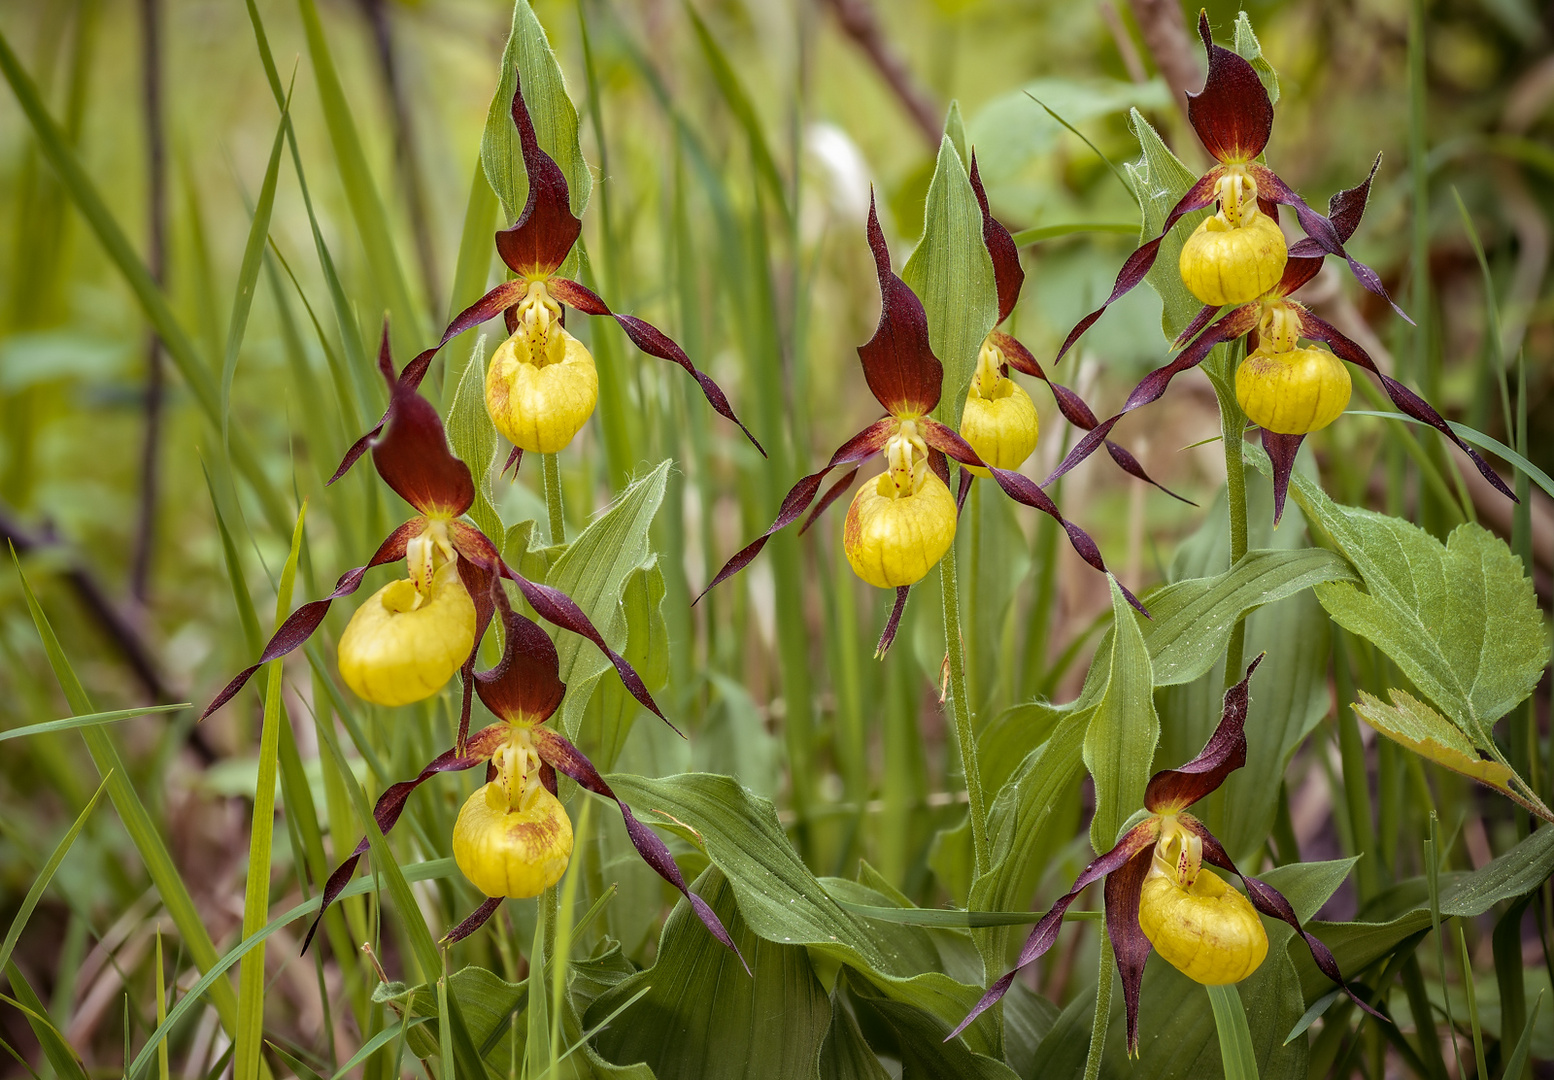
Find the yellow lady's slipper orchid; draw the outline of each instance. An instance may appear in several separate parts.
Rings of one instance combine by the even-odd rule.
[[[356,610],[341,637],[337,654],[342,679],[359,697],[384,706],[396,706],[423,700],[439,691],[466,660],[473,646],[476,626],[476,607],[458,575],[455,561],[445,561],[431,577],[429,588],[419,589],[414,578],[394,580],[376,592]]]
[[[498,431],[524,452],[555,453],[565,448],[594,411],[598,397],[598,377],[590,352],[561,325],[559,302],[549,296],[543,281],[533,281],[517,307],[517,325],[513,334],[497,348],[487,372],[486,393],[488,410]]]
[[[561,803],[538,780],[539,758],[526,731],[516,727],[507,746],[492,757],[497,766],[497,779],[476,790],[465,803],[458,816],[453,833],[453,857],[463,874],[488,897],[526,898],[537,895],[560,879],[570,860],[574,839],[571,823]]]
[[[969,387],[959,432],[984,462],[994,467],[1009,470],[1017,469],[1030,455],[1037,445],[1039,425],[1035,407],[1028,393],[1004,373],[1006,358],[991,334],[981,348],[976,370]],[[986,467],[967,465],[969,471],[983,478],[991,475]]]
[[[842,540],[849,563],[861,579],[879,588],[899,588],[917,583],[937,564],[954,541],[957,513],[955,502],[944,482],[928,467],[927,450],[912,421],[905,421],[885,449],[891,469],[861,487],[848,509]]]
[[[1266,352],[1261,348],[1245,358],[1236,371],[1236,396],[1248,417],[1262,428],[1279,434],[1303,435],[1327,426],[1345,411],[1351,395],[1352,381],[1345,364],[1330,351],[1313,347],[1281,352]]]
[[[1286,239],[1274,218],[1258,210],[1256,183],[1240,166],[1231,166],[1218,183],[1219,210],[1201,223],[1184,244],[1179,257],[1179,271],[1189,291],[1203,303],[1216,306],[1245,303],[1258,298],[1279,282],[1288,258]]]

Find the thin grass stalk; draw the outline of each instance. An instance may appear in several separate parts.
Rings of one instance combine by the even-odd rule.
[[[146,268],[157,288],[164,285],[167,224],[166,144],[163,120],[161,54],[161,0],[140,0],[140,15],[142,42],[142,105],[146,133],[148,226]],[[130,576],[131,592],[138,602],[146,604],[155,538],[161,435],[165,389],[165,363],[159,334],[153,327],[148,334],[146,353],[146,378],[143,404],[144,426],[141,460],[140,490]]]
[[[1476,992],[1470,958],[1461,920],[1454,920],[1460,966],[1472,1035],[1477,1070],[1476,1077],[1486,1080],[1490,1075],[1486,1062],[1486,1057],[1476,998]]]
[[[1099,964],[1097,980],[1097,996],[1083,1076],[1084,1080],[1097,1080],[1101,1068],[1106,1032],[1109,1025],[1113,980],[1114,955],[1112,945],[1103,927],[1100,932]]]

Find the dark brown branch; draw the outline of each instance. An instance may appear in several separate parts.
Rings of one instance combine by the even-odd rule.
[[[166,204],[165,136],[162,113],[160,0],[141,0],[143,104],[147,146],[148,208],[147,267],[155,283],[163,284],[165,268]],[[145,605],[149,594],[149,578],[154,549],[159,480],[158,469],[165,388],[165,361],[159,336],[153,329],[147,337],[145,394],[143,404],[145,425],[140,465],[141,481],[130,574],[130,590],[138,603]]]
[[[1162,76],[1168,84],[1173,102],[1185,121],[1187,92],[1201,89],[1204,79],[1204,70],[1199,59],[1200,50],[1190,35],[1178,0],[1130,0],[1130,5],[1144,42]]]
[[[906,63],[885,36],[870,0],[826,0],[835,12],[841,28],[867,55],[908,113],[931,148],[937,150],[942,132],[941,118],[942,110],[926,89],[919,85]]]

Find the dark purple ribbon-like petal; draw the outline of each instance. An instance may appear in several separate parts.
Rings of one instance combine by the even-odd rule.
[[[1221,720],[1201,751],[1194,759],[1175,769],[1162,770],[1151,777],[1146,789],[1144,804],[1152,813],[1177,813],[1218,789],[1231,773],[1245,765],[1247,753],[1245,726],[1249,708],[1249,681],[1265,655],[1260,654],[1251,661],[1242,680],[1225,692]]]
[[[548,728],[534,728],[535,747],[542,759],[590,791],[616,802],[622,814],[629,837],[640,855],[650,867],[684,896],[709,932],[721,943],[733,951],[749,973],[749,966],[716,914],[706,902],[690,891],[681,872],[663,841],[637,819],[630,809],[613,791],[586,756],[562,735]]]
[[[1103,573],[1109,573],[1096,543],[1084,530],[1064,517],[1050,497],[1033,480],[1019,473],[987,465],[961,436],[945,425],[927,418],[918,420],[925,442],[961,464],[987,468],[998,486],[1015,501],[1039,510],[1053,518],[1063,527],[1075,551],[1092,567]],[[1147,616],[1148,612],[1135,596],[1119,582],[1119,587],[1132,605]]]
[[[680,346],[657,328],[638,318],[612,311],[599,296],[579,283],[565,278],[551,278],[546,286],[556,299],[586,314],[613,318],[625,331],[630,339],[643,353],[678,364],[697,381],[707,400],[718,414],[735,423],[746,435],[753,446],[765,456],[764,448],[733,411],[723,391],[711,377],[698,370]]]
[[[1126,833],[1114,848],[1092,861],[1080,874],[1069,891],[1061,897],[1033,928],[1012,969],[992,985],[972,1010],[950,1034],[945,1041],[959,1034],[984,1011],[1001,999],[1011,986],[1018,971],[1045,954],[1055,942],[1065,913],[1084,888],[1123,866],[1136,855],[1153,845],[1158,837],[1159,819],[1149,818]]]
[[[904,612],[911,586],[899,586],[896,590],[896,595],[891,612],[878,643],[875,655],[876,660],[883,659],[894,641]]]
[[[839,498],[845,493],[857,477],[858,468],[854,467],[828,488],[798,530],[798,535],[802,535],[810,529],[821,515]]]
[[[239,672],[200,715],[201,720],[209,716],[235,696],[261,666],[291,652],[303,644],[318,628],[327,614],[332,601],[355,593],[368,569],[404,558],[408,541],[419,534],[426,526],[426,519],[418,517],[397,528],[382,544],[366,565],[349,570],[338,579],[335,590],[325,598],[304,604],[289,616],[268,642],[257,663]]]
[[[488,897],[473,913],[448,932],[440,943],[446,945],[451,945],[466,938],[482,927],[498,911],[504,897]]]
[[[1401,383],[1382,373],[1366,352],[1334,327],[1307,310],[1300,311],[1302,335],[1327,343],[1336,355],[1369,371],[1379,379],[1390,399],[1403,413],[1432,427],[1449,439],[1470,458],[1483,477],[1508,498],[1518,501],[1506,483],[1479,453],[1465,442],[1430,404]]]
[[[1204,860],[1241,878],[1246,887],[1249,899],[1256,909],[1266,915],[1281,920],[1296,930],[1306,944],[1318,969],[1331,980],[1340,986],[1357,1005],[1376,1018],[1386,1021],[1386,1017],[1357,996],[1345,981],[1332,953],[1324,943],[1303,928],[1290,902],[1278,891],[1261,880],[1246,875],[1239,870],[1219,842],[1201,822],[1184,813],[1177,820],[1201,839]]]
[[[1152,947],[1140,924],[1139,915],[1143,882],[1149,871],[1153,857],[1153,847],[1144,847],[1120,867],[1107,875],[1104,884],[1106,932],[1112,944],[1123,992],[1127,1022],[1127,1049],[1130,1056],[1137,1053],[1140,992],[1145,966]]]

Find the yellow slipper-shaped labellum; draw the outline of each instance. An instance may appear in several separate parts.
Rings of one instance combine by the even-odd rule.
[[[999,378],[990,394],[984,397],[977,378],[973,378],[967,397],[959,432],[984,462],[1001,469],[1012,470],[1018,468],[1035,449],[1038,439],[1038,418],[1034,404],[1025,390],[1009,378]],[[984,477],[991,476],[986,468],[966,465],[974,474]]]
[[[539,784],[526,794],[521,808],[509,809],[508,796],[499,782],[490,782],[473,792],[458,815],[453,834],[453,855],[460,870],[487,897],[523,898],[535,896],[562,878],[573,849],[573,830],[568,816],[557,798]]]
[[[454,562],[445,562],[433,576],[430,594],[416,607],[417,593],[411,579],[389,582],[356,610],[338,644],[339,674],[359,697],[381,705],[394,706],[420,701],[438,692],[461,666],[473,646],[476,617],[473,602],[460,579]]]
[[[1238,400],[1249,418],[1261,427],[1278,434],[1303,435],[1327,426],[1343,413],[1350,399],[1352,382],[1344,362],[1326,349],[1303,348],[1281,353],[1254,352],[1243,361],[1236,371],[1236,391]]]
[[[1267,933],[1250,901],[1211,872],[1202,869],[1189,888],[1182,888],[1167,874],[1152,871],[1143,884],[1139,913],[1140,926],[1156,951],[1171,964],[1194,981],[1207,985],[1229,985],[1245,979],[1261,965],[1268,951]]]
[[[546,336],[563,347],[557,348],[553,343],[536,351],[545,362],[537,364],[520,330],[498,347],[489,366],[486,383],[487,408],[495,426],[513,444],[526,452],[555,453],[565,448],[595,410],[598,397],[598,377],[590,352],[556,322],[550,325]]]
[[[957,516],[955,502],[944,482],[930,470],[918,491],[898,498],[889,472],[864,483],[850,505],[844,526],[844,548],[850,564],[859,577],[878,588],[893,588],[918,583],[946,553],[953,542]]]
[[[1258,212],[1247,224],[1232,227],[1219,215],[1208,217],[1191,235],[1182,248],[1179,260],[1179,272],[1189,291],[1203,303],[1211,305],[1243,304],[1257,299],[1279,282],[1287,260],[1287,247],[1283,232],[1270,216]]]

